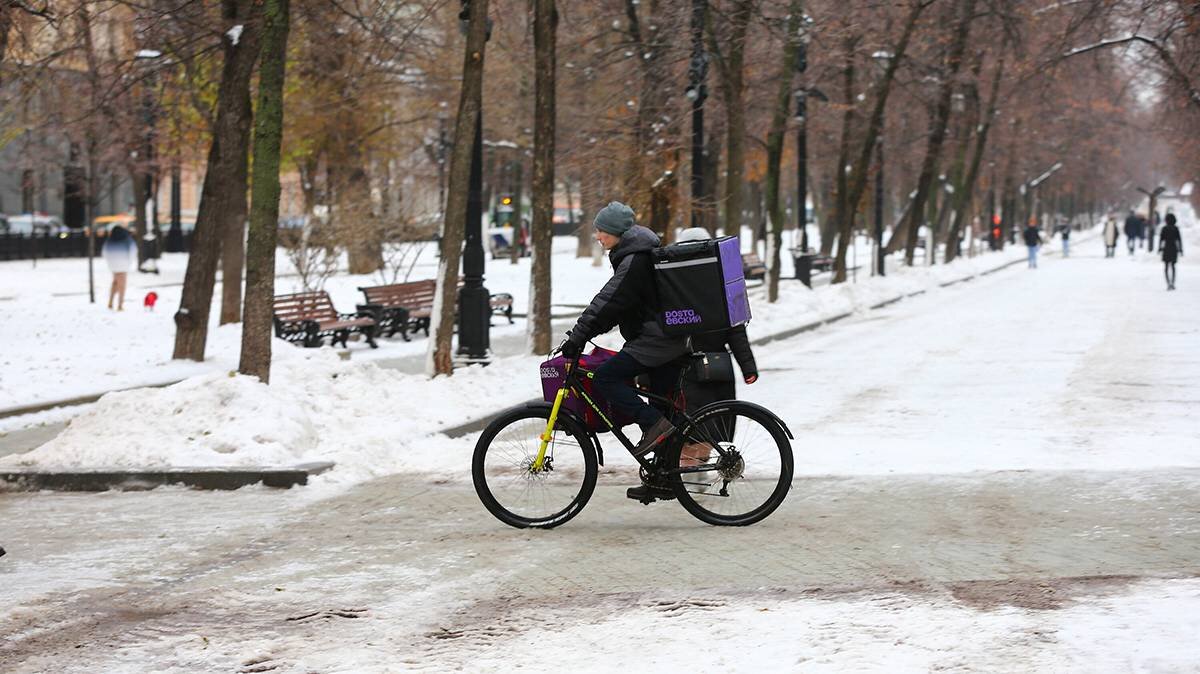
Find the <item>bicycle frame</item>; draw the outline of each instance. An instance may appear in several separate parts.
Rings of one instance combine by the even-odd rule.
[[[599,417],[607,428],[620,442],[642,467],[651,472],[656,470],[655,466],[645,459],[646,452],[639,455],[637,447],[604,413],[596,403],[579,384],[578,376],[578,360],[565,364],[566,376],[562,386],[557,393],[543,434],[539,437],[540,441],[538,454],[531,467],[532,472],[540,472],[543,468],[545,457],[556,421],[563,401],[567,395],[575,395],[582,399]],[[637,393],[654,401],[663,403],[675,410],[689,424],[694,424],[695,419],[677,406],[668,398],[639,387]],[[694,467],[680,468],[670,471],[675,473],[698,472],[711,469],[712,465],[699,465]],[[715,442],[711,442],[713,446],[719,454],[724,455],[725,451]],[[585,376],[593,377],[595,373],[588,371]]]

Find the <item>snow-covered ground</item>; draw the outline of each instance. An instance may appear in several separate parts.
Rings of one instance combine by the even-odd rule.
[[[1055,467],[1096,467],[1191,461],[1182,433],[1191,429],[1168,424],[1162,431],[1171,441],[1147,457],[1127,452],[1147,441],[1119,430],[1082,440],[1065,431],[1029,434],[1062,417],[1092,420],[1085,413],[1092,405],[1102,410],[1106,390],[1085,391],[1071,408],[1059,409],[1081,352],[1104,347],[1120,361],[1121,335],[1109,334],[1112,316],[1129,310],[1104,284],[1113,282],[1112,265],[1132,265],[1151,276],[1157,263],[1144,253],[1134,259],[1093,260],[1099,244],[1091,234],[1077,237],[1074,260],[1047,259],[1036,273],[1003,272],[969,282],[989,289],[938,286],[1021,258],[1022,247],[933,267],[893,268],[887,277],[809,290],[792,281],[783,284],[781,301],[768,305],[761,287],[753,292],[752,340],[848,312],[859,312],[851,325],[815,335],[801,346],[786,340],[758,348],[762,380],[742,394],[770,406],[802,436],[806,459],[798,464],[798,473],[910,473]],[[338,467],[317,481],[340,484],[400,471],[434,471],[461,478],[468,458],[460,442],[438,432],[539,395],[538,356],[501,357],[487,368],[462,368],[451,378],[432,379],[381,368],[356,356],[396,351],[419,357],[427,341],[389,342],[376,351],[355,347],[348,363],[331,348],[309,350],[278,343],[271,387],[230,372],[237,350],[237,326],[225,326],[214,341],[214,363],[184,365],[164,359],[161,369],[210,367],[175,386],[114,392],[80,412],[57,438],[33,452],[0,458],[0,465],[54,467],[266,466],[333,460]],[[573,239],[563,238],[556,256],[556,303],[583,304],[609,271],[573,257]],[[51,377],[32,351],[4,367],[32,384]],[[490,267],[497,288],[518,288],[528,260],[515,266],[503,261]],[[1191,291],[1161,297],[1115,283],[1133,301],[1167,304],[1184,300]],[[138,338],[170,343],[170,321],[157,314]],[[855,413],[868,399],[888,402],[886,417],[863,421]],[[925,437],[934,422],[944,437],[971,438],[974,451],[963,451],[959,441],[930,444]],[[1096,308],[1066,322],[1059,317],[1059,301]],[[937,290],[905,303],[870,312],[877,303],[921,290]],[[876,320],[911,313],[929,317],[878,330]],[[86,380],[92,376],[86,363],[68,359],[66,376]],[[1059,293],[1057,300],[1029,303],[1029,294]],[[933,359],[955,360],[955,369],[929,368]],[[351,288],[362,281],[338,277],[329,286]],[[124,319],[98,309],[105,326]],[[1064,440],[1081,449],[1065,455],[1060,450]],[[620,345],[615,330],[600,343]],[[843,341],[858,345],[852,349],[830,349]],[[519,309],[528,297],[516,291]],[[522,323],[499,330],[524,330]]]
[[[174,328],[169,312],[178,300],[179,286],[158,286],[160,305],[155,313],[131,307],[121,314],[86,302],[86,295],[61,296],[61,271],[53,266],[80,265],[80,260],[41,261],[36,272],[17,262],[0,271],[27,280],[7,284],[22,291],[0,305],[6,342],[12,346],[0,355],[0,407],[38,403],[139,385],[190,379],[173,387],[116,392],[85,408],[52,411],[0,421],[0,432],[33,424],[71,420],[70,429],[48,448],[19,459],[24,465],[149,466],[267,465],[336,459],[343,474],[362,468],[361,476],[428,465],[435,456],[384,461],[372,448],[392,457],[400,438],[417,438],[537,395],[536,357],[499,357],[485,370],[462,369],[449,381],[430,381],[423,376],[376,368],[371,362],[422,357],[428,344],[425,338],[382,340],[378,350],[354,343],[348,364],[330,347],[310,351],[277,340],[271,388],[229,374],[236,366],[241,327],[213,325],[205,363],[169,360]],[[790,278],[782,282],[780,302],[767,304],[763,285],[751,290],[754,319],[749,329],[752,340],[849,312],[864,311],[875,304],[989,270],[1021,256],[1012,248],[1005,252],[961,259],[950,266],[895,268],[884,278],[859,277],[858,282],[809,290]],[[576,314],[611,272],[574,256],[574,239],[563,236],[554,242],[554,300],[557,314]],[[512,266],[506,259],[488,263],[488,288],[512,292],[517,313],[523,312],[528,302],[529,259]],[[373,282],[370,277],[334,276],[326,285],[338,306],[352,307],[359,286]],[[520,318],[513,326],[498,320],[492,330],[494,342],[505,335],[519,339],[526,327]],[[165,279],[182,276],[181,259],[169,256],[163,266]],[[421,259],[411,277],[424,278],[434,274],[433,259]],[[52,334],[73,332],[87,334],[47,349]],[[36,327],[37,337],[18,339],[23,320]],[[618,347],[620,337],[613,332],[599,343]],[[281,277],[282,291],[298,281],[292,277]],[[458,405],[429,405],[430,401],[455,401]],[[790,260],[781,272],[791,276]]]
[[[172,382],[199,374],[236,369],[240,344],[240,325],[218,326],[220,283],[216,289],[205,363],[171,360],[174,336],[173,312],[178,307],[186,256],[167,254],[162,261],[159,275],[131,274],[125,312],[106,309],[109,275],[101,260],[96,263],[97,303],[88,303],[86,259],[0,262],[0,331],[0,339],[7,346],[0,355],[0,410],[46,403],[139,386]],[[961,277],[1021,254],[1011,247],[1006,253],[985,255],[953,265],[893,270],[884,283],[868,283],[867,269],[860,269],[857,283],[810,293],[792,279],[792,260],[785,253],[781,269],[784,278],[782,302],[768,306],[762,287],[753,296],[755,320],[750,332],[760,335],[868,305],[902,292],[930,287],[943,280]],[[572,236],[554,239],[552,299],[556,316],[577,312],[612,273],[606,261],[598,267],[574,256],[576,241]],[[524,258],[514,265],[506,259],[488,261],[485,283],[491,291],[513,294],[515,313],[524,313],[528,308],[530,259]],[[398,338],[380,340],[381,348],[371,351],[364,342],[353,342],[349,354],[355,362],[422,356],[428,343],[422,336],[407,343]],[[385,282],[379,274],[354,276],[342,273],[329,278],[324,286],[339,311],[352,311],[363,298],[357,287]],[[409,280],[433,278],[437,270],[433,247],[430,243],[411,267]],[[277,263],[279,293],[299,291],[302,284],[282,252]],[[523,320],[510,325],[497,317],[492,328],[493,341],[525,334]],[[277,361],[305,357],[297,347],[278,340],[275,347]],[[143,310],[142,299],[151,289],[160,295],[154,312]]]
[[[437,430],[538,394],[537,357],[515,356],[439,379],[404,374],[331,351],[282,348],[270,388],[215,367],[175,386],[110,394],[75,417],[65,432],[35,453],[5,458],[1,465],[228,465],[334,460],[339,466],[301,490],[245,489],[225,494],[166,489],[145,493],[0,495],[0,542],[8,549],[0,597],[0,672],[271,671],[275,672],[520,671],[1198,671],[1200,595],[1194,551],[1200,549],[1200,423],[1191,412],[1200,398],[1197,307],[1200,267],[1189,255],[1179,264],[1179,291],[1166,292],[1156,255],[1104,257],[1098,240],[1075,238],[1072,258],[1049,257],[1036,272],[1017,267],[944,288],[939,284],[1023,255],[1024,249],[812,292],[789,285],[779,306],[754,300],[753,338],[851,310],[856,315],[832,326],[755,348],[763,379],[739,393],[776,411],[796,435],[797,480],[783,509],[758,526],[734,530],[701,527],[673,503],[638,506],[620,493],[634,479],[629,460],[611,442],[597,495],[580,518],[550,533],[508,530],[478,506],[467,477],[474,436],[450,439]],[[586,288],[562,282],[564,305],[593,291],[608,270],[575,269],[566,250],[554,259]],[[18,372],[37,388],[37,366],[15,358],[0,373]],[[1182,219],[1188,252],[1200,239],[1191,213]],[[877,310],[868,306],[922,288],[930,292]]]
[[[659,606],[644,606],[558,631],[526,633],[501,638],[471,664],[481,670],[515,671],[514,663],[521,663],[520,671],[789,672],[928,672],[932,671],[999,672],[1133,671],[1142,672],[1195,671],[1200,653],[1200,580],[1146,582],[1118,596],[1087,597],[1076,605],[1057,611],[1030,611],[1009,607],[981,611],[957,602],[885,593],[860,597],[801,601],[770,600],[683,604],[668,618]],[[648,636],[642,647],[613,648],[636,635]],[[544,661],[547,653],[555,654],[553,665]]]

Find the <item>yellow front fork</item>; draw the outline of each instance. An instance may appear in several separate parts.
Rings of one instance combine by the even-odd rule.
[[[548,446],[553,436],[552,434],[561,405],[567,393],[567,389],[565,386],[558,391],[550,413],[546,427],[543,433],[540,437],[540,442],[538,454],[531,467],[532,472],[537,473],[542,471]]]

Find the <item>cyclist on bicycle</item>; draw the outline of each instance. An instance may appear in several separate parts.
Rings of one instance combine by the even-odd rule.
[[[599,211],[594,220],[596,240],[607,250],[614,273],[583,312],[562,346],[562,355],[572,359],[580,355],[589,340],[618,326],[626,342],[618,354],[598,367],[594,376],[595,387],[614,407],[634,419],[644,433],[637,449],[639,455],[647,454],[675,428],[663,412],[646,403],[626,382],[641,374],[649,374],[651,391],[666,396],[677,386],[679,368],[670,364],[688,351],[686,337],[666,337],[653,312],[658,303],[653,276],[653,263],[650,251],[661,243],[652,231],[635,223],[633,209],[615,200]],[[659,486],[643,485],[629,490],[627,495],[636,499],[646,493],[669,499],[670,490]]]

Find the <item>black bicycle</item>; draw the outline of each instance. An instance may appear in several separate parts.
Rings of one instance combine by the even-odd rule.
[[[582,385],[582,378],[594,376],[575,359],[566,365],[565,379],[553,402],[530,403],[512,408],[490,423],[479,438],[474,452],[472,470],[474,485],[485,508],[501,521],[517,528],[552,528],[570,520],[581,511],[593,494],[603,454],[597,435],[576,412],[562,405],[566,396],[578,396],[602,422],[599,432],[610,431],[639,463],[643,482],[668,486],[681,505],[696,518],[711,525],[746,526],[765,519],[785,500],[793,475],[792,434],[781,419],[759,404],[734,400],[711,403],[689,414],[678,403],[678,388],[670,399],[639,387],[638,393],[670,411],[676,429],[660,445],[641,454]],[[683,364],[681,380],[690,363]]]

